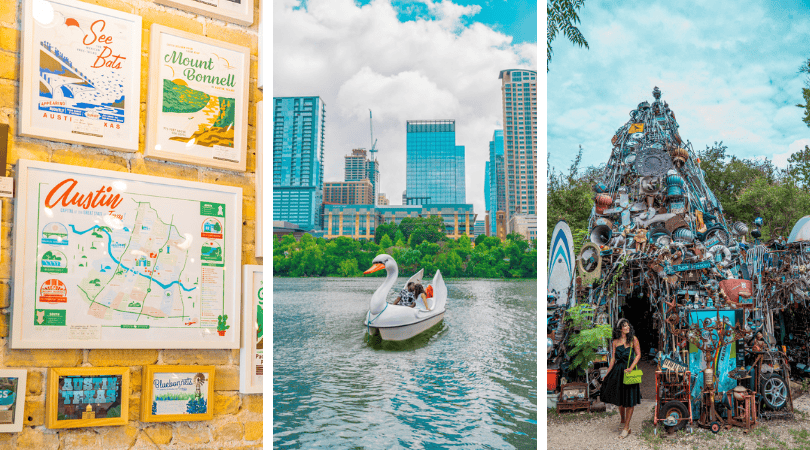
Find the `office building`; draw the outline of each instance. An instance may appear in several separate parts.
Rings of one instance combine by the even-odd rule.
[[[367,157],[368,154],[365,149],[353,149],[351,154],[344,157],[345,161],[344,177],[345,181],[359,181],[364,179],[368,179],[372,186],[372,192],[373,198],[376,198],[379,182],[379,164],[374,157],[370,158]]]
[[[456,145],[455,138],[455,120],[411,120],[406,123],[407,136],[406,193],[403,193],[403,205],[464,204],[466,200],[465,175],[465,147]]]
[[[501,70],[499,77],[502,82],[502,93],[504,128],[505,202],[506,200],[505,218],[508,225],[512,214],[537,214],[537,92],[536,71],[521,69]]]
[[[351,204],[374,205],[373,188],[369,179],[363,179],[359,181],[329,182],[324,182],[324,198],[323,200],[325,204],[341,204],[346,205]]]
[[[506,200],[504,152],[504,137],[503,130],[494,130],[493,137],[489,144],[489,161],[486,162],[485,175],[485,199],[487,211],[490,217],[494,218],[497,211],[505,211],[506,207]],[[487,235],[493,236],[497,234],[496,220],[490,220]]]
[[[389,205],[389,201],[384,193],[380,193],[378,196],[378,200],[377,205],[381,206],[385,206]]]
[[[522,235],[531,245],[533,240],[537,240],[537,215],[531,214],[515,214],[510,219],[509,227],[512,233],[516,233]]]
[[[292,223],[306,231],[322,228],[323,178],[325,115],[325,106],[321,97],[273,97],[273,221],[283,221]]]

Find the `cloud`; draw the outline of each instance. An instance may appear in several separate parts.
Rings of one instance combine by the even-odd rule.
[[[394,204],[399,204],[405,185],[406,120],[456,119],[456,143],[466,147],[466,170],[467,202],[473,204],[480,220],[484,219],[484,169],[493,132],[503,122],[499,73],[503,69],[522,68],[537,70],[537,43],[514,45],[511,37],[473,20],[481,7],[457,5],[449,1],[422,1],[431,17],[400,22],[397,9],[387,0],[374,0],[360,7],[351,0],[308,0],[304,10],[299,2],[273,2],[274,63],[273,96],[320,96],[326,104],[325,180],[343,180],[344,158],[354,148],[370,148],[368,109],[373,110],[373,124],[381,170],[381,189]]]
[[[631,2],[587,3],[581,11],[581,30],[590,44],[590,49],[579,49],[563,39],[556,40],[548,80],[548,145],[551,164],[559,169],[568,167],[579,144],[583,145],[585,162],[597,165],[607,161],[611,151],[610,137],[629,119],[628,112],[644,101],[652,101],[652,88],[658,86],[677,117],[682,138],[689,140],[698,151],[720,140],[728,147],[728,153],[742,158],[765,157],[786,161],[794,142],[808,137],[808,129],[801,121],[801,110],[793,106],[801,101],[802,74],[797,73],[799,65],[807,59],[806,48],[796,43],[810,41],[810,29],[799,25],[810,21],[810,11],[787,3],[783,8],[751,0],[735,2],[711,2],[689,1],[675,3],[656,0],[642,6]]]

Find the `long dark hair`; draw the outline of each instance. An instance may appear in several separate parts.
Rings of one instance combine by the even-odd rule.
[[[627,336],[627,340],[624,344],[633,344],[634,336],[634,328],[630,323],[628,319],[622,318],[617,323],[612,332],[614,340],[619,340],[622,336],[622,328],[625,322],[630,326],[630,330]]]
[[[416,284],[414,290],[414,294],[417,298],[420,294],[425,293],[426,295],[426,292],[422,284]]]

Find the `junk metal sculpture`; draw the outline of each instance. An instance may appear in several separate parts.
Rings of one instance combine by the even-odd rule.
[[[790,304],[799,304],[804,311],[810,284],[809,242],[795,238],[794,243],[781,237],[760,243],[762,219],[758,218],[750,232],[753,242],[746,242],[750,227],[742,222],[729,223],[720,203],[707,185],[692,145],[681,138],[674,113],[661,98],[661,91],[655,87],[651,104],[646,101],[630,112],[630,120],[617,130],[611,141],[612,151],[599,180],[594,186],[594,201],[586,241],[577,255],[577,272],[569,282],[575,297],[571,302],[549,295],[549,303],[554,305],[554,328],[549,335],[549,364],[565,370],[565,339],[561,305],[586,302],[596,308],[596,321],[614,325],[627,309],[644,310],[658,337],[652,345],[657,363],[668,360],[687,367],[691,382],[691,410],[695,420],[717,432],[720,424],[754,423],[748,418],[742,423],[734,403],[749,392],[760,406],[759,417],[790,415],[792,407],[786,381],[790,378],[790,357],[810,374],[809,350],[783,352],[786,337],[807,340],[810,334],[810,316],[784,315]],[[810,216],[799,222],[809,229],[791,234],[810,237]],[[786,333],[794,321],[803,325],[793,327],[797,334]]]

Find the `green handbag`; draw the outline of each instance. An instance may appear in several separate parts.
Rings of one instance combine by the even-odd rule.
[[[634,369],[630,373],[624,372],[623,377],[623,384],[628,385],[640,384],[642,380],[643,373],[641,369]],[[628,356],[628,366],[630,363],[630,357],[632,354],[632,349]]]

